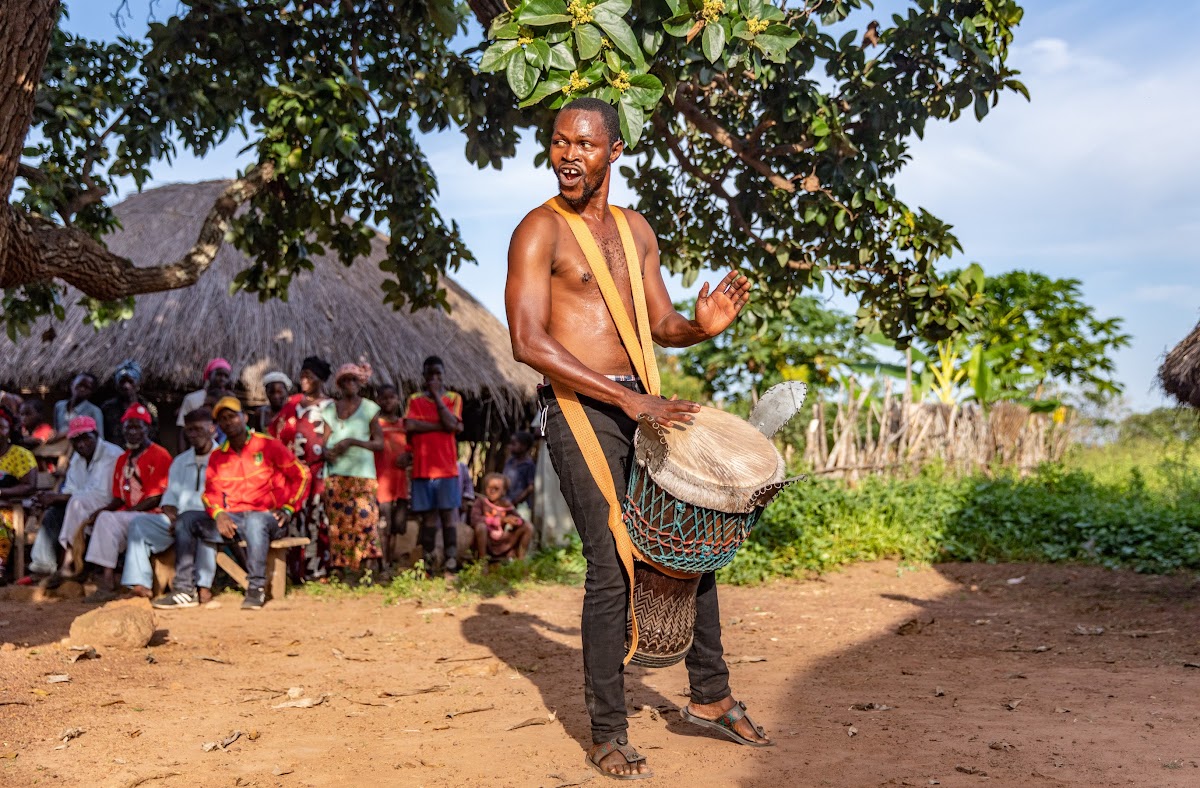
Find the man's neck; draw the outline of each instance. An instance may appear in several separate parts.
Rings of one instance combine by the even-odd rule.
[[[249,438],[249,430],[248,428],[236,434],[232,434],[228,436],[230,445],[235,451],[240,452],[245,446]]]
[[[151,443],[148,441],[136,447],[129,447],[128,450],[132,456],[136,456],[146,450]]]
[[[210,442],[201,448],[193,447],[193,450],[196,456],[199,457],[205,456],[210,453],[213,447],[212,443]]]
[[[610,213],[608,201],[609,189],[609,176],[606,175],[601,185],[586,201],[577,204],[567,201],[565,197],[560,196],[565,204],[587,221],[594,222],[604,222]]]

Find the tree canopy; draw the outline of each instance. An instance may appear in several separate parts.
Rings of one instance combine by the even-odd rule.
[[[945,221],[903,202],[893,186],[911,145],[930,121],[983,118],[1004,92],[1026,94],[1006,59],[1023,10],[1012,0],[916,0],[888,21],[869,21],[862,0],[813,0],[789,10],[758,0],[527,0],[508,8],[495,0],[471,0],[471,5],[423,0],[179,0],[177,14],[151,23],[146,37],[100,42],[63,31],[58,0],[30,0],[0,9],[0,188],[9,196],[19,176],[24,185],[14,202],[0,205],[0,285],[10,334],[41,314],[59,312],[65,284],[82,291],[100,322],[127,308],[132,295],[194,284],[227,238],[255,262],[234,283],[266,298],[281,297],[311,255],[332,250],[348,265],[361,255],[374,226],[391,233],[384,302],[419,307],[441,303],[437,277],[473,259],[456,226],[433,207],[437,179],[421,149],[420,131],[459,130],[468,161],[497,168],[514,155],[523,128],[547,135],[552,110],[574,96],[593,95],[617,104],[631,154],[621,168],[638,195],[638,206],[659,233],[665,265],[689,279],[705,269],[736,265],[753,276],[766,296],[757,312],[764,317],[808,288],[831,285],[859,300],[858,327],[900,340],[946,337],[975,318],[983,296],[972,280],[940,279],[933,265],[960,246]],[[115,221],[106,200],[119,176],[148,184],[153,166],[185,150],[200,156],[238,133],[247,136],[255,160],[216,203],[193,249],[182,259],[140,269],[104,249],[103,237]],[[868,25],[852,30],[846,19],[854,13]]]

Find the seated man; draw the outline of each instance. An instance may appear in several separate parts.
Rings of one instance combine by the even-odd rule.
[[[483,479],[483,495],[476,498],[472,505],[469,522],[475,533],[475,548],[478,559],[521,559],[526,556],[533,533],[531,525],[516,513],[516,507],[508,497],[508,480],[503,474],[489,473]]]
[[[167,450],[151,441],[149,436],[152,420],[149,410],[139,402],[128,407],[120,422],[127,450],[117,461],[112,478],[112,497],[107,506],[93,516],[94,530],[88,546],[86,561],[101,567],[104,571],[95,591],[85,600],[100,604],[117,597],[115,570],[121,553],[125,550],[128,527],[135,518],[146,512],[160,513],[159,504],[166,487],[171,458]]]
[[[229,540],[244,539],[247,546],[247,574],[248,586],[242,609],[260,609],[265,603],[266,565],[271,540],[284,537],[284,524],[305,497],[309,483],[309,471],[280,441],[265,434],[249,430],[240,402],[235,397],[224,397],[213,407],[213,417],[227,437],[213,452],[207,469],[204,504],[220,535]]]
[[[202,408],[189,412],[185,418],[184,434],[190,448],[175,458],[170,466],[166,490],[161,501],[162,514],[147,513],[134,518],[129,527],[122,583],[138,596],[150,598],[153,581],[152,556],[176,545],[176,576],[172,586],[173,593],[154,600],[151,605],[158,608],[194,607],[199,604],[198,586],[211,599],[211,588],[216,568],[216,543],[221,541],[202,503],[207,466],[214,447],[212,413]]]
[[[44,583],[49,587],[55,587],[83,567],[74,567],[73,545],[76,539],[83,539],[83,526],[91,521],[92,516],[112,500],[114,468],[123,451],[118,446],[103,440],[97,422],[91,416],[76,416],[68,423],[66,434],[73,448],[61,492],[43,491],[36,498],[38,505],[45,509],[32,552],[30,570],[34,574],[53,574]],[[55,548],[56,541],[65,550],[60,565]]]

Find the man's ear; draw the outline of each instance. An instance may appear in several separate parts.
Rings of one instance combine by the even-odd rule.
[[[624,143],[623,139],[618,139],[612,146],[610,154],[610,163],[615,162],[623,152],[624,148]]]

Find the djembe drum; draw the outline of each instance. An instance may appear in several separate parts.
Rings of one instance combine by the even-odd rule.
[[[695,601],[700,575],[728,565],[769,502],[794,479],[785,479],[785,462],[769,437],[801,406],[806,389],[802,384],[783,384],[765,395],[749,422],[719,410],[703,407],[688,427],[666,429],[640,424],[635,437],[635,458],[623,507],[623,519],[628,534],[641,559],[634,563],[634,588],[631,614],[638,618],[638,644],[631,661],[647,667],[665,667],[680,661],[690,649],[696,614]],[[627,646],[633,630],[631,618],[627,626]]]

